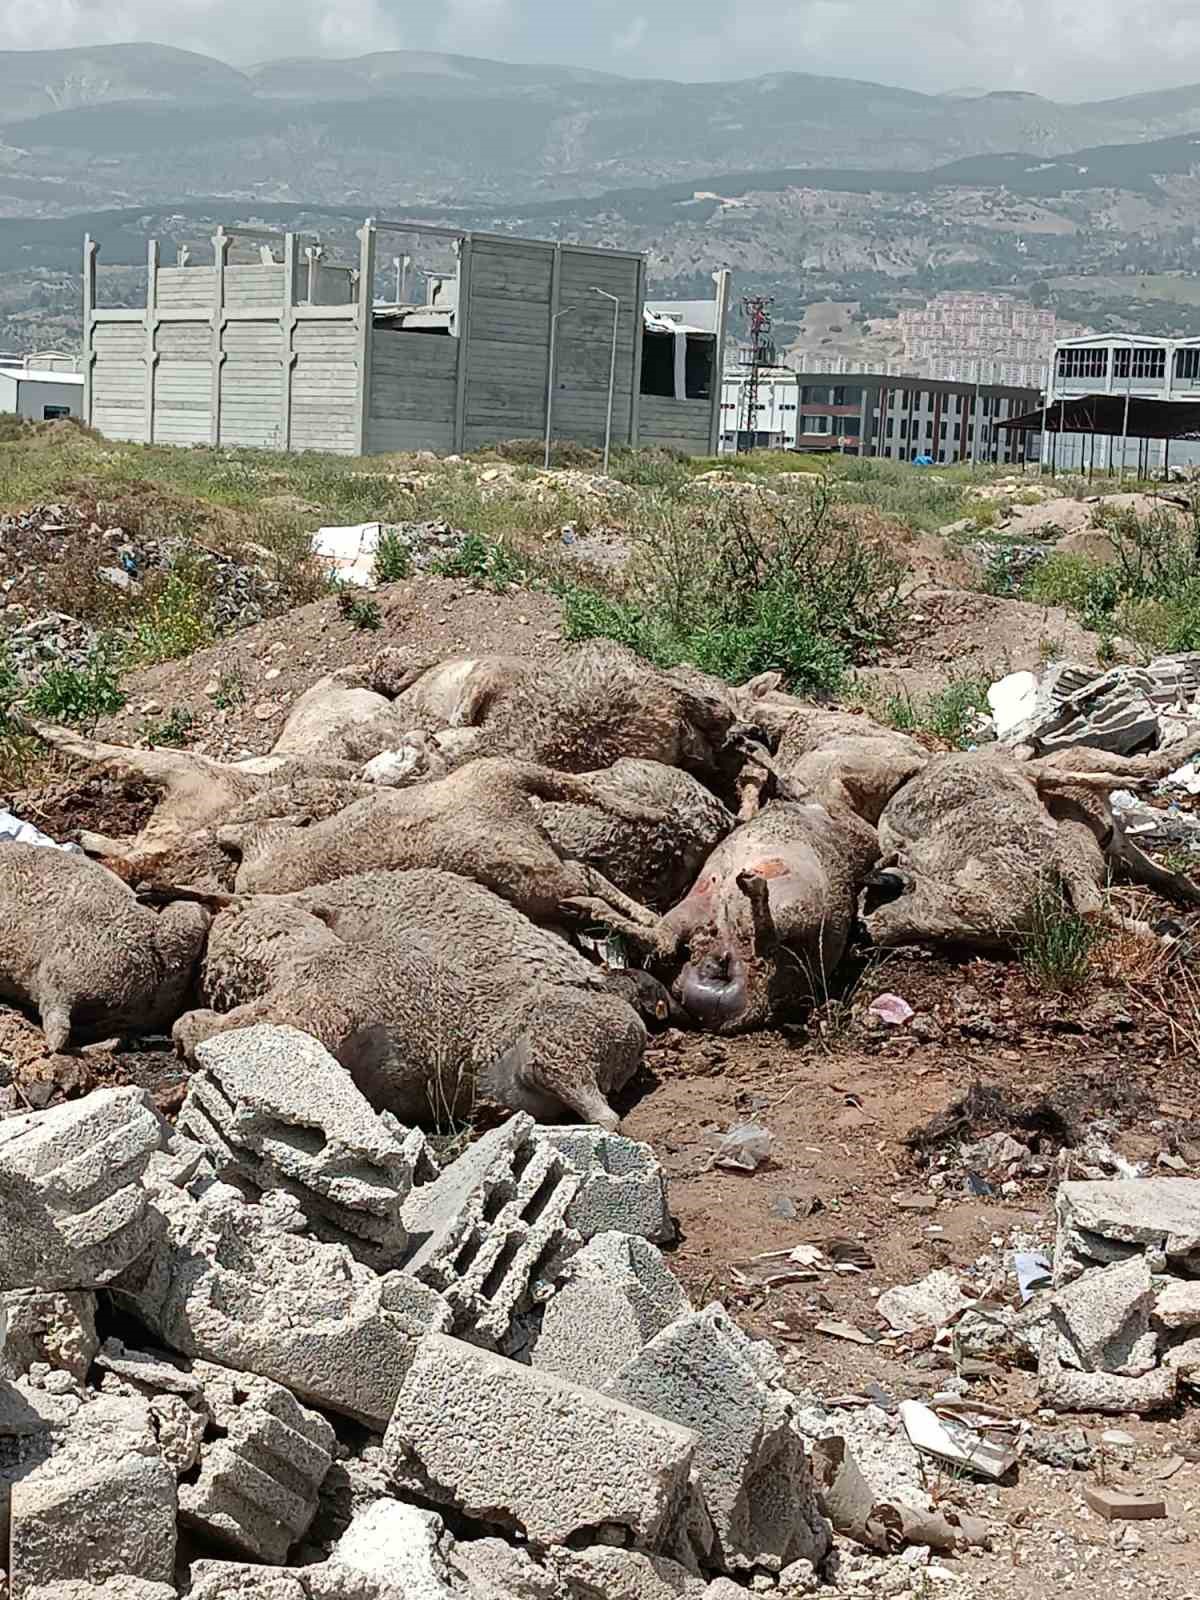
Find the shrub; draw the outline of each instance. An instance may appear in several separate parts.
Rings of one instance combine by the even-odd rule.
[[[350,587],[342,587],[338,593],[338,607],[341,617],[358,629],[364,631],[377,631],[382,627],[383,617],[378,603],[367,595],[361,593]]]
[[[900,731],[928,733],[959,749],[967,748],[975,739],[974,719],[987,708],[988,680],[964,677],[952,679],[943,690],[918,700],[906,694],[888,697],[882,708],[882,720]]]
[[[33,716],[92,729],[102,717],[113,714],[123,706],[125,697],[119,686],[114,664],[114,654],[110,646],[103,644],[95,648],[86,662],[78,668],[62,663],[51,664],[23,697],[22,704]]]
[[[246,693],[243,672],[235,666],[220,673],[216,692],[213,697],[214,706],[218,709],[231,709],[245,703]]]
[[[471,580],[499,592],[528,580],[530,570],[528,564],[501,540],[490,540],[474,531],[466,535],[458,548],[434,564],[431,569],[437,575]]]
[[[213,642],[216,632],[208,562],[202,553],[190,547],[184,547],[174,558],[160,586],[149,598],[145,609],[134,625],[130,645],[130,657],[139,664],[152,664],[185,656]]]
[[[631,569],[630,591],[623,599],[608,599],[569,588],[563,597],[568,638],[611,637],[664,666],[686,661],[722,677],[739,680],[766,670],[780,670],[792,688],[829,691],[839,686],[848,667],[896,635],[901,566],[881,548],[863,539],[839,517],[827,482],[817,479],[798,508],[740,504],[735,508],[692,507],[660,499],[649,514]]]
[[[144,723],[141,730],[141,739],[153,747],[180,747],[186,743],[195,724],[195,714],[185,707],[176,707],[163,718]]]
[[[413,570],[412,551],[406,540],[394,530],[384,528],[380,535],[376,551],[374,575],[377,581],[386,583],[398,581],[410,576]]]

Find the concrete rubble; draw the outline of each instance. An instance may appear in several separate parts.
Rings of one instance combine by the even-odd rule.
[[[1012,745],[1031,744],[1040,754],[1083,746],[1124,755],[1174,742],[1186,727],[1200,722],[1200,653],[1159,657],[1143,666],[1119,666],[1104,672],[1067,661],[1051,664],[1036,681],[1028,673],[1014,674],[992,686],[989,694],[1000,742]]]
[[[397,1125],[375,1113],[340,1064],[313,1038],[291,1027],[258,1026],[218,1035],[200,1044],[196,1053],[200,1068],[191,1079],[176,1126],[206,1147],[217,1171],[260,1191],[281,1190],[294,1197],[315,1232],[354,1247],[368,1246],[379,1265],[396,1265],[403,1259],[407,1237],[400,1212],[412,1186],[412,1172]]]
[[[716,1542],[707,1559],[720,1571],[763,1569],[775,1571],[800,1558],[820,1562],[828,1551],[828,1527],[817,1509],[811,1467],[795,1422],[797,1403],[784,1381],[784,1368],[770,1345],[750,1340],[718,1305],[686,1313],[661,1332],[605,1386],[604,1392],[692,1431],[696,1438],[696,1486]]]
[[[641,1236],[657,1244],[669,1243],[675,1235],[668,1207],[665,1175],[650,1146],[597,1128],[548,1127],[538,1130],[584,1180],[565,1217],[568,1223],[585,1241],[609,1231]]]
[[[516,1323],[519,1316],[550,1297],[557,1276],[582,1242],[565,1218],[580,1189],[581,1178],[555,1147],[543,1140],[531,1118],[519,1113],[477,1141],[433,1182],[415,1189],[402,1211],[412,1248],[404,1269],[412,1278],[443,1295],[450,1309],[452,1333],[495,1350],[508,1351],[524,1336]]]
[[[636,1548],[659,1552],[668,1546],[687,1499],[696,1435],[673,1421],[439,1333],[419,1341],[385,1436],[385,1461],[396,1488],[454,1508],[461,1514],[503,1527],[538,1545],[565,1544],[589,1528],[612,1527]]]
[[[640,1237],[611,1232],[598,1235],[570,1261],[565,1279],[546,1306],[530,1358],[535,1367],[591,1387],[601,1388],[674,1320],[692,1310],[685,1293],[654,1246]]]

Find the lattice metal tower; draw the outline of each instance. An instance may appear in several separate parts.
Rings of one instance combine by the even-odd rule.
[[[754,449],[754,437],[758,430],[760,376],[763,368],[774,365],[776,357],[775,346],[771,339],[772,317],[770,309],[774,297],[744,296],[741,303],[743,316],[748,324],[749,341],[748,350],[748,374],[743,384],[741,415],[738,422],[737,450]]]

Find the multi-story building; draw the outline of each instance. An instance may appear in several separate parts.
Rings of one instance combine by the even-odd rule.
[[[896,317],[907,362],[955,363],[982,362],[988,367],[984,374],[1006,382],[1023,381],[1014,368],[1047,365],[1057,341],[1086,332],[1081,326],[1059,322],[1053,310],[1039,308],[1008,295],[967,292],[947,292],[937,296],[922,308],[901,310]],[[991,372],[992,364],[998,364],[1002,370]]]
[[[1024,460],[1030,447],[1028,435],[1003,431],[997,424],[1038,407],[1040,390],[996,384],[962,383],[880,373],[838,374],[768,370],[760,374],[758,424],[752,431],[745,428],[745,370],[726,370],[722,400],[721,449],[728,452],[752,442],[755,447],[837,452],[899,460],[926,460],[940,464],[972,460],[1015,464]]]

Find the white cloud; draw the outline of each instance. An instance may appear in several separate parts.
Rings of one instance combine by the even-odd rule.
[[[612,50],[621,55],[632,55],[638,51],[646,37],[649,25],[645,15],[639,14],[631,18],[626,26],[618,30],[612,40]]]

